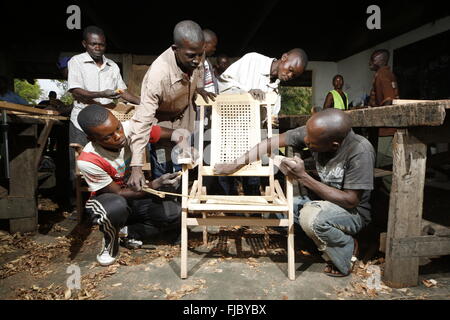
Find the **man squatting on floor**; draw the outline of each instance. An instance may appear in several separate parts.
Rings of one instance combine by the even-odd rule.
[[[104,107],[97,105],[90,105],[80,111],[78,118],[78,122],[90,141],[85,147],[77,160],[77,164],[87,183],[92,194],[86,205],[86,210],[92,222],[100,226],[100,230],[104,235],[102,249],[96,260],[102,265],[106,266],[114,263],[118,255],[119,247],[119,241],[128,248],[137,248],[142,245],[142,241],[153,238],[161,232],[172,227],[179,231],[181,207],[178,201],[162,199],[143,191],[134,191],[125,185],[130,173],[131,152],[129,147],[130,139],[129,121],[121,123],[115,116]],[[181,176],[177,173],[168,173],[147,183],[148,186],[154,189],[163,189],[167,191],[173,191],[178,187]],[[164,128],[154,125],[150,133],[149,142],[155,143],[160,139],[171,139],[174,130]],[[119,239],[119,231],[123,231],[127,225],[127,236]]]
[[[305,126],[290,130],[280,135],[264,140],[231,164],[216,164],[214,171],[218,174],[231,174],[247,164],[259,160],[262,155],[275,151],[280,147],[290,146],[301,150],[306,145],[312,153],[320,181],[313,178],[305,171],[304,162],[298,157],[283,159],[280,166],[281,171],[302,184],[320,198],[320,201],[312,201],[307,197],[294,198],[294,218],[300,225],[308,237],[312,239],[317,246],[327,264],[324,272],[330,276],[346,276],[350,274],[353,266],[352,257],[357,251],[357,241],[352,237],[371,221],[369,201],[371,192],[373,188],[373,172],[375,155],[373,147],[367,139],[354,133],[351,127],[351,120],[343,111],[336,109],[326,109],[313,115],[307,122]]]

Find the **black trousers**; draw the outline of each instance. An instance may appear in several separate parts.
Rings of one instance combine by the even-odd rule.
[[[112,240],[117,240],[118,234],[121,228],[128,225],[128,236],[137,240],[145,241],[153,238],[166,228],[179,225],[181,217],[181,207],[180,203],[174,200],[162,199],[154,196],[147,198],[127,201],[124,197],[110,193],[106,193],[92,197],[86,204],[86,210],[93,224],[98,224],[105,237],[107,244]]]

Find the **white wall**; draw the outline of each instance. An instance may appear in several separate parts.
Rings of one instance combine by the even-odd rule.
[[[315,61],[310,61],[307,66],[307,70],[312,70],[312,105],[322,107],[326,96],[329,91],[333,89],[332,84],[332,79],[337,73],[337,63],[333,62]]]
[[[388,41],[381,43],[374,47],[337,62],[337,72],[343,76],[345,81],[344,90],[349,94],[349,102],[353,101],[354,105],[358,104],[361,100],[364,94],[369,94],[372,86],[373,72],[369,70],[368,65],[370,56],[374,50],[384,48],[390,50],[391,56],[389,63],[392,68],[393,55],[393,51],[398,48],[414,43],[450,29],[450,15],[448,17],[438,20],[434,23],[430,23]]]

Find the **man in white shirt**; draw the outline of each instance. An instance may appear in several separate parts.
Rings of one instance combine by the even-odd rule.
[[[69,130],[70,141],[70,145],[78,149],[78,151],[87,144],[86,136],[81,129],[77,121],[77,117],[80,111],[89,104],[95,104],[104,106],[108,108],[114,108],[115,105],[113,99],[122,98],[134,104],[139,105],[140,99],[126,91],[127,88],[121,77],[120,70],[116,63],[104,56],[106,45],[106,41],[104,33],[101,29],[95,26],[90,26],[84,29],[82,45],[86,49],[85,53],[77,55],[71,58],[68,63],[68,89],[75,98],[74,106],[71,115],[71,122]]]
[[[235,62],[223,72],[219,79],[219,93],[237,93],[248,92],[256,99],[264,99],[266,92],[276,92],[278,95],[278,100],[272,113],[273,115],[277,115],[281,106],[278,88],[280,81],[285,82],[294,79],[302,74],[306,68],[308,60],[306,53],[302,49],[296,48],[283,54],[280,59],[271,58],[254,52],[246,54],[242,58]]]

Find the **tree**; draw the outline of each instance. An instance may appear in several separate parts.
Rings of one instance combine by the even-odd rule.
[[[68,90],[68,82],[65,80],[52,80],[64,93],[60,98],[61,101],[66,105],[72,105],[74,101],[74,99],[72,95]]]
[[[42,91],[38,83],[35,79],[33,84],[30,84],[28,81],[19,79],[14,79],[14,83],[15,93],[16,93],[23,98],[30,104],[37,104],[38,100],[42,93]]]
[[[280,87],[281,99],[281,106],[280,115],[292,115],[311,114],[312,88],[308,87]]]

